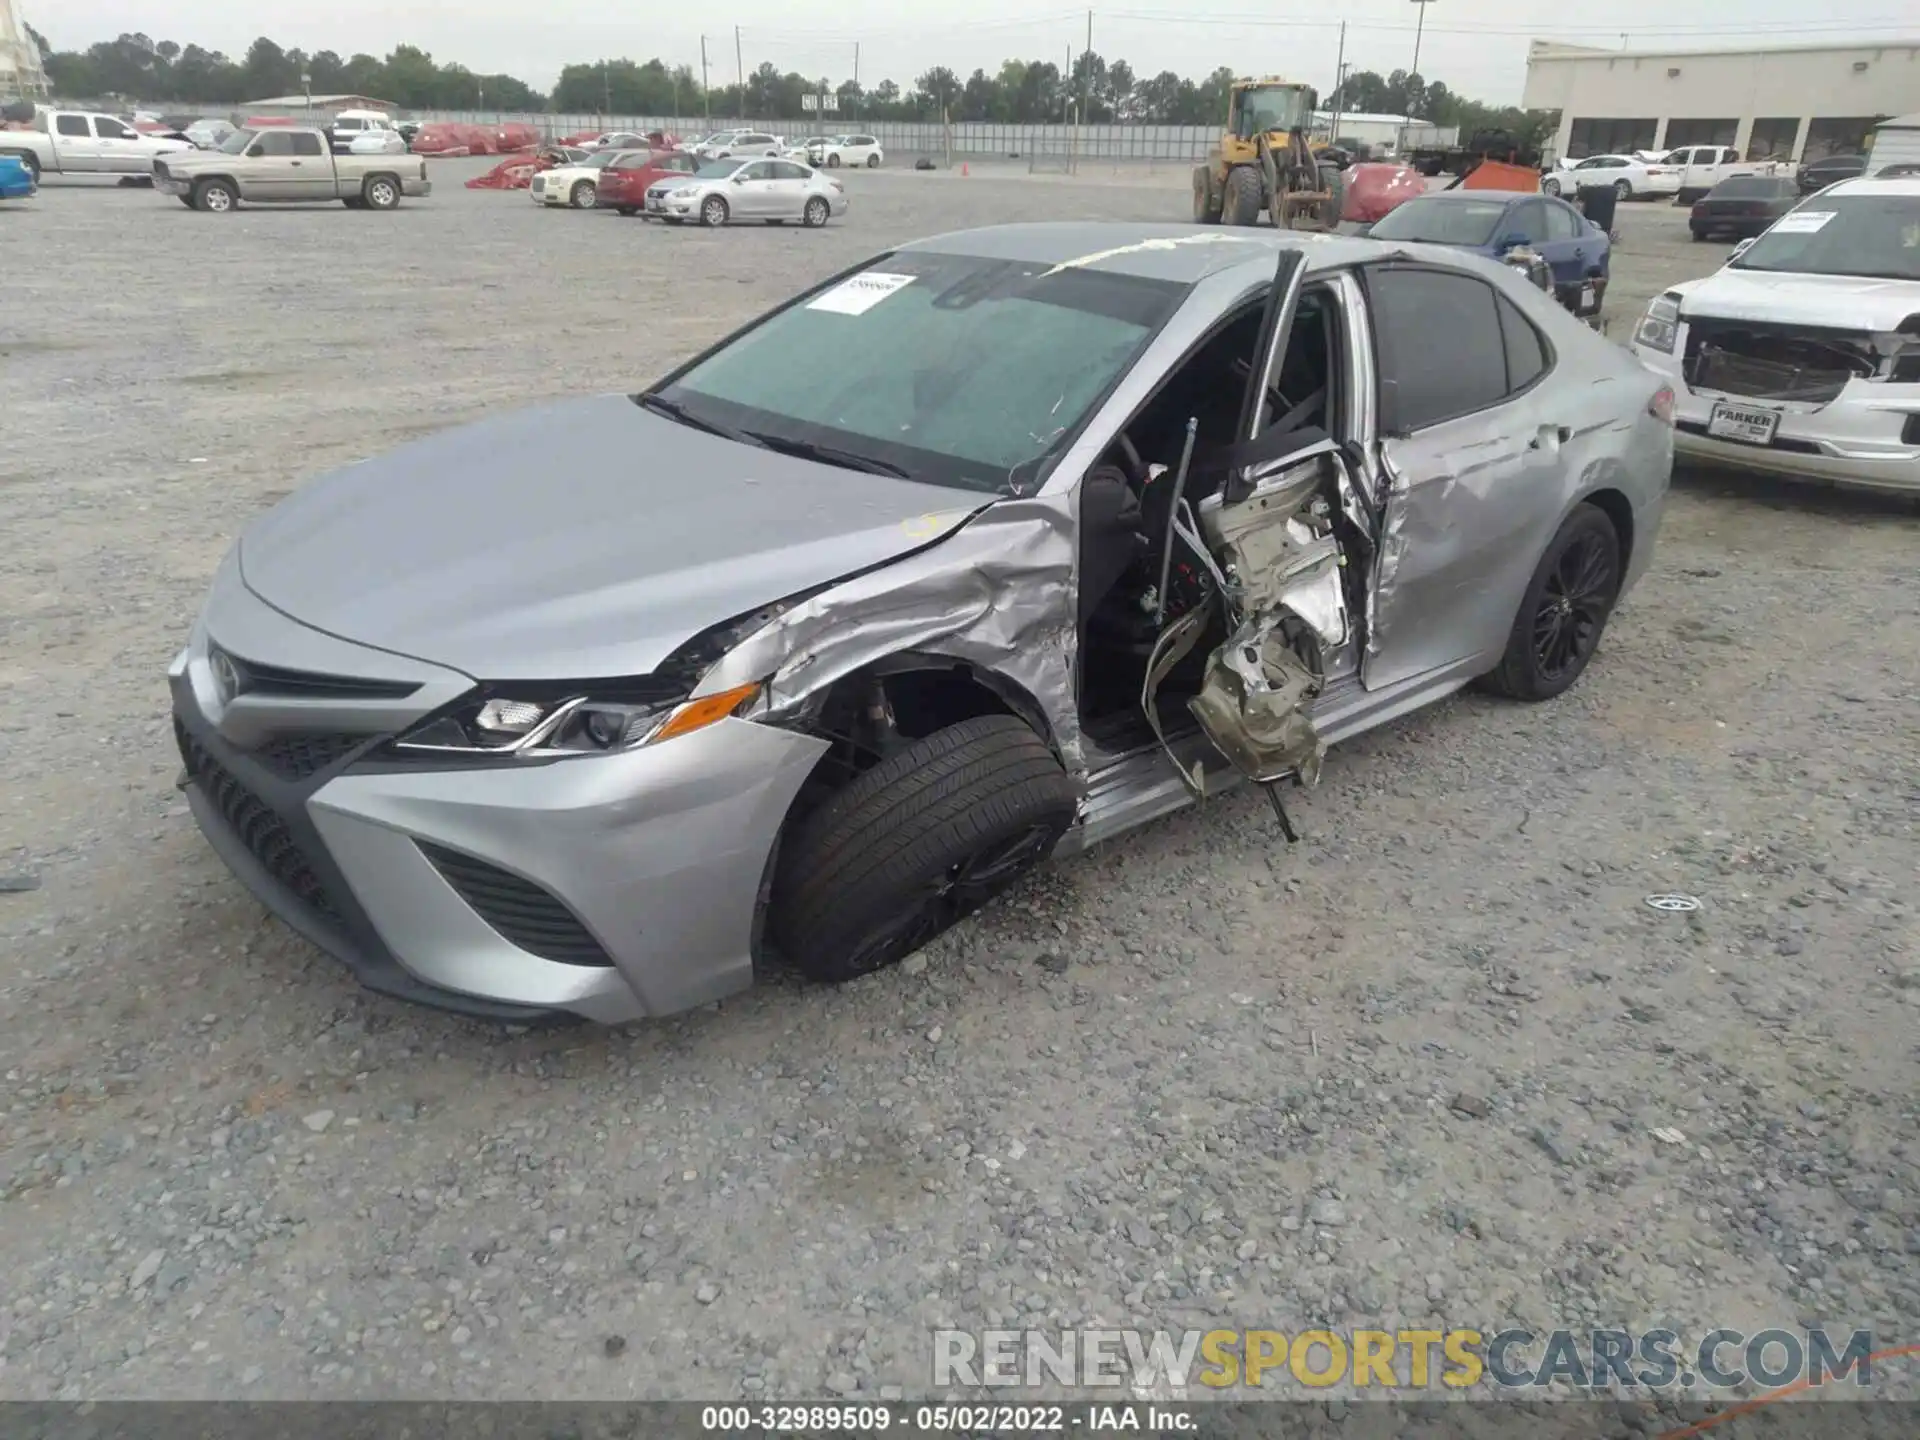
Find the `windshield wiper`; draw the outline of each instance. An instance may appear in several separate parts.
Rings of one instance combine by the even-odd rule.
[[[636,397],[640,405],[688,426],[725,438],[744,443],[759,443],[757,439],[712,421],[693,415],[681,403],[668,400],[655,393],[643,393]]]
[[[904,468],[883,460],[811,441],[799,440],[758,432],[741,432],[749,440],[777,452],[853,470],[905,479],[914,478]]]

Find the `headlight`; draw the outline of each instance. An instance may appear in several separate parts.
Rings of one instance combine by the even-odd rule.
[[[1673,353],[1677,340],[1679,306],[1677,301],[1665,296],[1654,298],[1637,328],[1634,337],[1635,343],[1668,354]]]
[[[670,198],[687,198],[692,196],[695,192],[695,187],[689,186],[680,186],[669,192]]]
[[[394,742],[397,751],[468,755],[501,755],[524,759],[547,759],[632,750],[699,730],[737,712],[757,698],[762,687],[756,682],[695,699],[601,699],[590,693],[553,698],[533,698],[502,694],[470,699],[420,724]]]

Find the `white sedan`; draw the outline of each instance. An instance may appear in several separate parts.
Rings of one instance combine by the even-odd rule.
[[[1656,161],[1645,161],[1630,155],[1600,155],[1574,161],[1562,159],[1541,180],[1541,191],[1550,195],[1572,192],[1583,186],[1610,185],[1621,200],[1652,196],[1672,197],[1678,192],[1681,172],[1678,168]]]
[[[1633,334],[1633,352],[1674,389],[1675,452],[1698,462],[1920,496],[1920,340],[1907,331],[1920,311],[1920,179],[1855,180],[1838,183],[1804,200],[1757,238],[1737,246],[1727,265],[1711,275],[1670,287],[1654,299]]]
[[[739,222],[778,224],[796,220],[813,229],[826,224],[829,218],[845,215],[849,201],[841,184],[800,163],[782,159],[731,159],[706,162],[695,174],[662,180],[646,190],[643,217],[675,224],[692,221],[711,228]]]
[[[568,206],[575,209],[593,209],[597,205],[600,170],[621,163],[635,151],[604,150],[592,153],[578,163],[559,166],[534,174],[529,185],[529,196],[534,203],[549,206]],[[637,153],[644,159],[645,151]]]
[[[842,166],[877,168],[883,163],[884,152],[877,138],[869,134],[855,134],[829,138],[817,144],[809,141],[809,156],[815,167],[838,168]]]

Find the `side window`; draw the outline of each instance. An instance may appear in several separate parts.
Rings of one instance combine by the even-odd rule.
[[[1545,207],[1541,201],[1528,201],[1515,206],[1505,218],[1502,239],[1517,234],[1530,244],[1544,243],[1547,238]]]
[[[1506,352],[1494,289],[1474,276],[1446,271],[1405,268],[1378,268],[1365,272],[1376,337],[1383,430],[1405,433],[1495,405],[1508,393]]]
[[[125,139],[134,138],[134,132],[118,121],[108,117],[95,117],[94,125],[96,136],[105,139]]]
[[[1581,233],[1580,218],[1572,209],[1563,204],[1549,202],[1545,204],[1548,240],[1553,241],[1577,239]]]
[[[250,153],[256,153],[262,156],[277,158],[289,156],[294,153],[293,141],[295,137],[289,132],[278,130],[269,130],[262,133],[251,148]]]
[[[63,136],[86,138],[90,137],[90,131],[87,119],[79,115],[61,114],[56,118],[56,133]]]
[[[770,164],[764,161],[746,166],[740,174],[739,178],[749,181],[760,181],[772,179],[772,168]]]
[[[319,136],[308,133],[296,133],[289,137],[292,143],[291,153],[296,156],[318,156],[324,153]]]
[[[1507,373],[1507,393],[1511,394],[1527,388],[1540,378],[1549,367],[1545,345],[1538,331],[1513,302],[1496,293],[1495,298],[1506,353]]]
[[[775,178],[786,181],[801,181],[808,179],[811,172],[802,166],[788,162],[778,162],[773,167]]]

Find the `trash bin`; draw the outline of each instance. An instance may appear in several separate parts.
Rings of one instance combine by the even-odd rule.
[[[1579,207],[1588,221],[1604,232],[1611,233],[1618,199],[1617,191],[1610,185],[1585,185],[1578,188]]]

